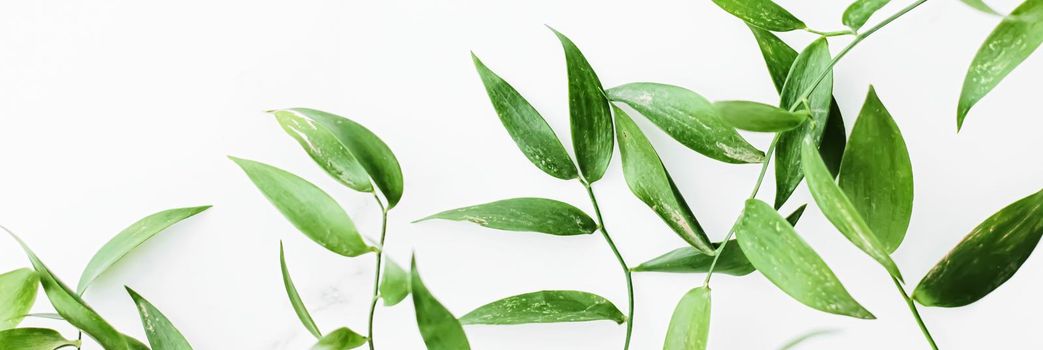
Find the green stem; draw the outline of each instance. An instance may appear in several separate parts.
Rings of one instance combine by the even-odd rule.
[[[823,37],[831,37],[849,35],[858,35],[850,29],[841,30],[837,31],[819,31],[808,28],[805,28],[804,30],[811,33],[819,35]]]
[[[368,318],[368,338],[367,342],[370,350],[374,350],[375,348],[373,340],[374,336],[373,328],[375,311],[379,298],[379,290],[382,267],[382,258],[387,229],[387,222],[388,210],[374,191],[374,197],[380,208],[382,213],[382,220],[380,237],[379,242],[379,249],[376,250],[376,263],[375,276],[371,303]]]
[[[599,205],[590,184],[581,181],[586,190],[595,211],[598,226],[601,233],[620,265],[624,274],[627,286],[628,300],[628,315],[626,321],[626,334],[624,350],[629,349],[633,327],[634,307],[634,293],[631,272],[628,266],[608,232],[605,226]]]
[[[902,285],[902,283],[896,278],[892,276],[892,279],[915,319],[923,335],[933,350],[937,350],[939,349],[936,343],[918,311],[916,305]]]

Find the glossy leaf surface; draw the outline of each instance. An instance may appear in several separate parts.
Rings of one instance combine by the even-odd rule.
[[[285,254],[282,243],[280,241],[280,261],[281,271],[284,287],[294,310],[304,326],[311,334],[317,338],[322,338],[321,333],[303,302],[293,282],[288,269],[285,258]]]
[[[754,35],[766,64],[773,83],[776,88],[777,92],[781,93],[788,75],[793,63],[798,55],[797,51],[769,31],[764,30],[753,26],[748,26]]]
[[[403,300],[410,294],[410,274],[401,267],[390,258],[386,258],[384,262],[384,269],[380,286],[380,296],[384,301],[384,306],[392,306],[397,304]]]
[[[632,268],[636,272],[661,272],[684,273],[706,273],[714,257],[703,253],[692,247],[681,247]],[[738,243],[733,241],[729,242],[721,252],[714,270],[715,273],[722,273],[737,276],[747,275],[755,270],[740,248]],[[721,244],[717,243],[715,247]]]
[[[579,49],[571,40],[561,33],[552,29],[560,41],[564,49],[567,63],[571,135],[579,169],[586,182],[593,183],[602,177],[611,159],[613,146],[613,126],[608,102],[599,79],[593,69]]]
[[[807,112],[790,112],[771,105],[749,101],[718,101],[713,104],[721,117],[729,124],[738,129],[762,132],[777,132],[792,129],[802,124],[808,117]]]
[[[35,302],[36,297],[39,286],[39,278],[36,272],[27,268],[21,268],[0,275],[0,330],[10,329],[17,326],[23,319],[30,310]]]
[[[563,236],[572,235],[590,234],[596,230],[597,226],[593,219],[581,210],[569,204],[555,200],[540,198],[514,198],[450,210],[435,214],[417,221],[436,219],[473,222],[482,226],[500,230],[537,232]]]
[[[346,327],[342,327],[335,330],[320,339],[310,350],[344,350],[357,348],[365,344],[368,339],[364,336],[357,333]]]
[[[856,0],[844,11],[842,19],[843,24],[854,30],[860,29],[874,13],[889,3],[891,0]]]
[[[19,328],[0,331],[0,349],[25,350],[53,350],[68,347],[80,347],[80,340],[75,340],[65,339],[61,334],[54,330],[41,328]]]
[[[770,31],[783,32],[806,28],[805,23],[798,19],[789,12],[771,0],[712,0],[721,8],[751,25]]]
[[[191,350],[192,348],[184,337],[169,320],[166,316],[162,313],[152,304],[129,287],[126,287],[127,291],[130,295],[136,305],[150,345],[155,350]]]
[[[313,160],[331,176],[336,180],[344,185],[357,191],[368,192],[374,190],[369,175],[356,158],[333,133],[324,126],[315,121],[288,110],[278,110],[272,112],[283,130],[297,141]]]
[[[421,279],[414,255],[411,265],[411,282],[412,294],[418,326],[428,350],[469,350],[470,346],[460,321],[433,296]]]
[[[710,296],[710,289],[706,287],[699,287],[691,290],[684,295],[676,306],[671,318],[663,348],[665,350],[706,350],[710,324],[710,313],[711,309]]]
[[[459,321],[464,324],[511,325],[516,324],[539,323],[575,322],[607,320],[622,324],[626,318],[615,305],[603,297],[586,292],[562,290],[550,290],[522,294],[505,298],[482,306],[461,317]]]

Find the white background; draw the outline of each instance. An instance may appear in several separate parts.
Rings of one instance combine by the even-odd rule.
[[[304,237],[274,210],[226,155],[260,160],[300,174],[334,194],[369,236],[376,236],[378,212],[370,197],[345,190],[323,173],[263,110],[306,105],[351,117],[376,131],[396,152],[405,172],[405,197],[391,215],[388,251],[403,265],[415,250],[426,284],[456,315],[504,296],[542,289],[577,289],[602,294],[624,307],[625,291],[619,268],[600,236],[566,237],[493,231],[462,223],[409,221],[443,209],[518,196],[546,196],[591,209],[580,184],[547,177],[524,158],[498,122],[469,57],[471,49],[519,90],[541,111],[568,146],[567,93],[562,49],[545,23],[569,35],[582,49],[607,88],[636,80],[683,85],[711,99],[746,99],[772,103],[778,100],[752,36],[743,24],[707,0],[647,1],[529,1],[181,1],[177,2],[107,1],[79,2],[7,1],[0,4],[0,172],[0,222],[21,234],[62,279],[73,284],[95,250],[126,225],[150,213],[172,207],[213,204],[214,208],[156,237],[97,282],[85,298],[120,330],[144,339],[137,315],[122,285],[130,285],[160,307],[198,349],[301,349],[313,341],[294,315],[279,279],[277,245],[283,239],[297,286],[324,332],[345,325],[363,333],[372,280],[372,255],[350,260],[325,251]],[[915,171],[916,203],[908,237],[894,256],[912,286],[936,261],[979,222],[1008,203],[1041,189],[1039,80],[1043,73],[1043,53],[1032,57],[972,111],[961,134],[955,132],[955,107],[964,72],[977,48],[997,21],[950,0],[930,1],[861,44],[836,68],[836,93],[849,129],[870,83],[874,85],[906,136]],[[817,329],[839,329],[840,333],[807,342],[803,349],[915,349],[927,347],[884,270],[844,239],[812,205],[797,228],[854,294],[880,320],[864,321],[814,311],[787,297],[760,275],[713,278],[712,349],[773,349],[798,334]],[[923,314],[943,349],[1040,349],[1043,261],[1036,255],[1009,282],[980,302],[961,309],[923,309]],[[725,165],[687,150],[638,117],[704,226],[718,240],[733,222],[756,176],[757,165]],[[604,180],[596,184],[609,228],[632,266],[685,244],[627,190],[616,155]],[[475,349],[615,349],[622,344],[624,327],[601,323],[466,328]],[[685,291],[700,284],[703,275],[636,274],[637,310],[633,349],[659,348],[674,304]],[[378,309],[376,341],[380,349],[422,349],[410,300],[398,306]],[[815,29],[836,30],[846,1],[780,1]],[[29,264],[12,240],[0,238],[0,267],[6,270]],[[798,48],[813,39],[809,33],[788,33],[782,36]],[[55,327],[74,337],[73,329],[51,320],[31,320],[27,324]],[[785,211],[810,200],[802,185]],[[767,135],[749,135],[751,142],[766,148]],[[909,1],[896,1],[880,13],[890,14]],[[774,183],[769,180],[761,197],[770,200]],[[838,38],[832,44],[834,53],[850,39]],[[34,310],[50,311],[43,295]],[[1011,9],[1014,1],[998,1],[1000,8]]]

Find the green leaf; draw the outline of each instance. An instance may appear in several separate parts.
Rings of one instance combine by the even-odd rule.
[[[562,144],[546,121],[533,106],[516,90],[499,76],[484,65],[477,56],[472,53],[474,63],[496,112],[507,131],[524,154],[531,162],[546,173],[557,178],[567,180],[577,178],[577,170],[575,165]]]
[[[152,304],[129,287],[125,288],[135,303],[140,314],[141,320],[150,344],[154,350],[191,350],[192,348],[185,338],[167,318]]]
[[[309,312],[303,302],[293,282],[287,267],[282,241],[280,243],[280,262],[282,278],[287,295],[294,310],[301,322],[310,333],[317,338],[322,338],[321,333],[312,318]]]
[[[839,174],[843,156],[847,145],[847,137],[843,118],[840,109],[834,97],[830,105],[830,110],[823,133],[823,136],[819,146],[819,152],[823,160],[833,177],[836,178]]]
[[[808,179],[808,188],[819,208],[831,223],[852,243],[882,265],[892,277],[902,280],[901,274],[885,246],[861,216],[856,208],[833,179],[815,148],[812,139],[809,135],[805,140],[802,152],[802,163]]]
[[[713,104],[721,117],[729,124],[738,129],[762,132],[777,132],[792,129],[802,124],[808,117],[807,112],[790,112],[771,105],[749,101],[718,101]]]
[[[703,253],[692,247],[682,247],[669,252],[630,269],[635,272],[661,272],[684,273],[706,273],[715,257]],[[737,276],[744,276],[755,270],[737,243],[729,240],[729,242],[721,252],[714,270],[717,273],[722,273]],[[715,247],[721,244],[716,242]]]
[[[762,201],[751,199],[746,202],[743,214],[735,230],[737,239],[750,262],[770,281],[796,300],[812,308],[830,313],[866,319],[876,318],[855,301],[827,265],[818,255],[774,209]]]
[[[63,319],[60,314],[54,313],[28,313],[30,314],[25,314],[25,317],[31,317],[48,319],[59,320],[64,321],[64,317]]]
[[[333,198],[313,184],[291,173],[263,163],[233,157],[229,157],[241,167],[265,196],[296,228],[315,242],[333,252],[344,256],[353,257],[377,250],[368,246],[363,241],[353,222]]]
[[[587,183],[593,183],[602,177],[611,159],[613,146],[613,129],[610,108],[601,84],[595,72],[579,49],[571,40],[561,33],[551,28],[561,42],[564,49],[567,63],[571,133],[576,157],[580,172]]]
[[[36,328],[19,328],[0,331],[0,348],[6,349],[29,350],[53,350],[68,347],[80,347],[80,341],[66,339],[58,332],[50,329]]]
[[[747,24],[771,31],[783,32],[807,28],[806,24],[777,4],[770,0],[712,0],[721,8],[746,22]]]
[[[842,19],[843,24],[856,31],[862,27],[875,12],[882,8],[890,2],[890,0],[856,0],[844,11]]]
[[[0,275],[0,330],[6,330],[17,326],[31,309],[35,301],[38,289],[39,277],[33,270],[26,268],[21,268]]]
[[[380,285],[380,294],[385,306],[392,306],[397,304],[410,294],[410,275],[390,258],[386,258],[383,273],[383,278]]]
[[[97,251],[85,268],[78,283],[77,294],[82,295],[92,282],[136,248],[162,231],[179,222],[206,210],[212,206],[203,206],[171,209],[158,212],[141,219],[123,230],[110,240]]]
[[[887,252],[892,253],[899,247],[906,233],[912,213],[913,195],[913,175],[909,156],[904,139],[895,121],[879,99],[874,89],[870,87],[868,95],[853,129],[843,160],[839,180],[839,186]]]
[[[356,348],[366,344],[367,338],[357,333],[346,327],[342,327],[337,329],[323,337],[313,346],[312,345],[311,350],[343,350]]]
[[[664,350],[706,350],[709,332],[711,304],[710,299],[710,289],[704,286],[690,290],[679,301],[672,315],[664,344]]]
[[[965,77],[957,109],[957,123],[958,131],[962,126],[965,118],[972,107],[995,87],[1023,61],[1037,49],[1043,42],[1043,0],[1027,0],[1019,6],[992,31],[974,57]]]
[[[328,129],[314,120],[303,117],[291,111],[285,110],[271,111],[280,125],[286,133],[293,137],[315,162],[337,181],[352,189],[362,192],[372,192],[373,188],[369,175],[349,149]]]
[[[421,279],[414,255],[411,265],[411,283],[412,293],[418,327],[428,350],[469,350],[470,346],[461,324],[429,291]]]
[[[999,16],[1004,16],[981,0],[959,0],[962,2],[972,8],[987,14]]]
[[[130,336],[123,334],[122,336],[126,342],[129,350],[151,350],[149,347],[140,341]],[[162,350],[162,348],[158,348],[160,349],[155,350]]]
[[[714,159],[730,163],[760,163],[764,157],[763,152],[755,148],[739,135],[735,128],[727,124],[718,114],[709,101],[694,92],[680,87],[655,83],[631,83],[607,90],[608,97],[612,100],[626,103],[646,117],[674,139],[693,150]]]
[[[752,26],[748,26],[754,35],[766,64],[776,90],[781,93],[790,69],[798,54],[794,49],[772,33],[768,31]]]
[[[980,224],[930,270],[915,289],[913,296],[919,303],[927,306],[956,307],[970,304],[982,298],[1000,286],[1013,276],[1030,255],[1043,235],[1043,189],[1009,205],[994,214]]]
[[[674,184],[671,178],[651,144],[630,117],[619,108],[613,107],[616,120],[616,129],[622,162],[624,177],[632,193],[659,215],[674,232],[691,245],[705,254],[714,255],[714,250],[701,226]]]
[[[795,227],[797,223],[802,216],[808,204],[804,204],[800,206],[789,215],[785,219],[790,225]]]
[[[603,320],[609,320],[621,325],[627,318],[611,302],[600,296],[586,292],[562,290],[551,290],[526,293],[501,299],[482,306],[461,317],[460,321],[466,325],[484,324],[489,325],[508,325],[536,323],[579,322]]]
[[[403,177],[400,166],[394,154],[384,142],[370,130],[352,120],[334,114],[307,108],[293,108],[288,110],[325,126],[355,158],[383,194],[387,201],[389,209],[393,208],[400,200],[403,192]]]
[[[832,72],[827,73],[825,78],[814,89],[810,90],[821,75],[829,69],[830,59],[828,43],[824,38],[820,38],[809,45],[795,60],[781,94],[781,107],[790,110],[806,109],[801,99],[808,90],[813,91],[808,97],[812,122],[806,123],[800,127],[780,134],[776,149],[776,189],[775,208],[781,208],[803,178],[800,153],[802,141],[806,135],[811,135],[817,148],[822,138],[828,120],[832,98]]]
[[[597,226],[593,219],[581,210],[569,204],[555,200],[540,198],[513,198],[441,212],[416,221],[436,219],[473,222],[482,226],[501,230],[537,232],[561,236],[589,234],[595,231]]]

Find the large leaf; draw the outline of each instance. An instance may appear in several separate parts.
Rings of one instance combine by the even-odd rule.
[[[843,158],[839,180],[839,186],[843,191],[888,253],[894,252],[900,245],[906,233],[911,216],[913,200],[913,175],[909,155],[903,138],[897,125],[871,86],[868,95],[854,127]]]
[[[957,128],[962,128],[964,120],[970,109],[996,86],[1043,43],[1043,0],[1027,0],[1019,6],[992,31],[976,54],[965,77],[957,109]]]
[[[830,106],[830,110],[819,148],[819,152],[831,174],[836,178],[839,174],[841,163],[847,144],[847,139],[844,121],[838,105],[834,97],[831,102]]]
[[[522,95],[503,79],[483,64],[478,57],[472,54],[473,61],[486,89],[490,99],[501,121],[508,132],[520,149],[531,162],[546,173],[557,178],[569,180],[577,177],[577,170],[575,165],[558,138],[546,121],[539,113]]]
[[[368,339],[346,327],[342,327],[335,330],[323,337],[314,345],[309,350],[343,350],[356,348],[366,344]]]
[[[889,251],[872,230],[861,216],[856,208],[833,179],[814,146],[812,139],[809,135],[805,140],[802,152],[802,163],[808,179],[808,188],[818,206],[830,222],[852,243],[882,265],[894,278],[903,279],[896,265],[889,255]]]
[[[646,117],[673,138],[687,147],[711,158],[730,163],[760,163],[763,159],[763,152],[755,148],[740,136],[736,130],[722,119],[709,101],[694,92],[680,87],[655,83],[631,83],[607,90],[608,97],[613,100],[626,103]]]
[[[78,294],[82,295],[93,281],[118,262],[125,256],[137,247],[169,227],[183,220],[193,216],[209,208],[208,204],[204,206],[170,209],[155,213],[139,220],[123,230],[102,246],[92,258],[81,275],[77,290]]]
[[[619,108],[614,107],[617,137],[621,154],[624,177],[631,191],[643,202],[650,207],[684,240],[705,254],[714,255],[714,249],[696,218],[677,189],[653,147],[648,140],[629,116]]]
[[[802,124],[808,117],[808,112],[790,112],[771,105],[749,101],[718,101],[713,104],[721,117],[729,124],[738,129],[762,132],[777,132],[792,129]]]
[[[790,296],[808,306],[825,312],[859,318],[870,319],[876,318],[855,301],[827,265],[818,255],[774,209],[762,201],[751,199],[746,202],[743,214],[735,230],[737,239],[750,262],[769,280]]]
[[[135,303],[139,312],[141,320],[151,347],[155,350],[191,350],[192,348],[184,337],[167,318],[164,314],[159,311],[156,307],[129,287],[125,288]]]
[[[748,26],[754,35],[766,64],[773,83],[777,91],[781,93],[790,69],[798,54],[795,50],[771,32],[752,26]]]
[[[428,350],[469,350],[470,346],[460,321],[435,298],[426,287],[421,279],[414,255],[411,265],[411,285],[416,317],[419,329]]]
[[[314,120],[303,117],[294,112],[287,110],[277,110],[272,112],[280,125],[286,133],[293,137],[315,162],[337,181],[354,190],[364,192],[372,192],[373,188],[369,175],[356,158],[334,134],[328,129]]]
[[[711,307],[710,298],[710,289],[705,286],[690,290],[683,296],[676,306],[670,321],[663,349],[668,350],[706,350],[709,332]]]
[[[333,198],[313,184],[293,174],[275,167],[259,162],[231,157],[246,173],[253,182],[276,208],[299,230],[315,242],[331,251],[344,256],[353,257],[377,250],[368,246],[363,241],[353,222]]]
[[[967,305],[981,299],[1004,283],[1013,276],[1033,251],[1043,234],[1043,189],[1009,205],[994,214],[980,224],[930,270],[915,289],[913,296],[919,303],[928,306],[955,307]]]
[[[386,258],[380,286],[380,296],[384,301],[384,306],[392,306],[397,304],[410,294],[410,275],[390,258]]]
[[[68,347],[80,347],[80,341],[66,339],[58,332],[50,329],[36,328],[19,328],[0,331],[0,348],[4,349],[19,350],[53,350]]]
[[[681,247],[639,265],[630,270],[637,272],[660,272],[683,273],[706,273],[714,259],[714,256],[707,255],[691,247]],[[755,270],[737,243],[733,240],[728,243],[720,253],[714,272],[738,276],[747,275]],[[720,242],[714,245],[719,246]]]
[[[280,242],[280,262],[282,278],[287,295],[294,310],[304,326],[311,334],[317,338],[322,338],[321,333],[303,302],[292,280],[287,266],[282,242]]]
[[[564,49],[567,63],[571,133],[575,153],[580,172],[586,182],[593,183],[603,176],[612,156],[613,140],[613,128],[609,104],[597,75],[577,46],[568,37],[551,28],[559,39]]]
[[[24,318],[34,304],[39,286],[39,277],[33,270],[26,268],[21,268],[0,275],[0,330],[6,330],[17,326]]]
[[[288,110],[310,119],[322,125],[334,135],[341,143],[355,158],[386,198],[389,209],[394,207],[400,200],[403,190],[403,177],[400,166],[394,154],[384,142],[370,130],[350,119],[322,111],[305,108],[293,108]]]
[[[587,321],[607,320],[622,324],[627,319],[616,306],[606,299],[600,296],[586,292],[562,290],[552,290],[527,293],[501,299],[482,306],[462,316],[459,321],[465,324],[509,325],[533,323],[581,322]]]
[[[537,232],[563,236],[570,235],[590,234],[596,230],[597,226],[593,219],[581,210],[569,204],[555,200],[540,198],[514,198],[450,210],[438,213],[419,220],[441,219],[459,221],[469,221],[485,227],[502,230]]]
[[[751,25],[767,30],[781,32],[789,31],[807,28],[806,24],[777,4],[770,0],[712,0],[721,8]]]
[[[891,0],[856,0],[844,11],[842,19],[843,24],[854,30],[860,29],[874,13],[889,3]]]

